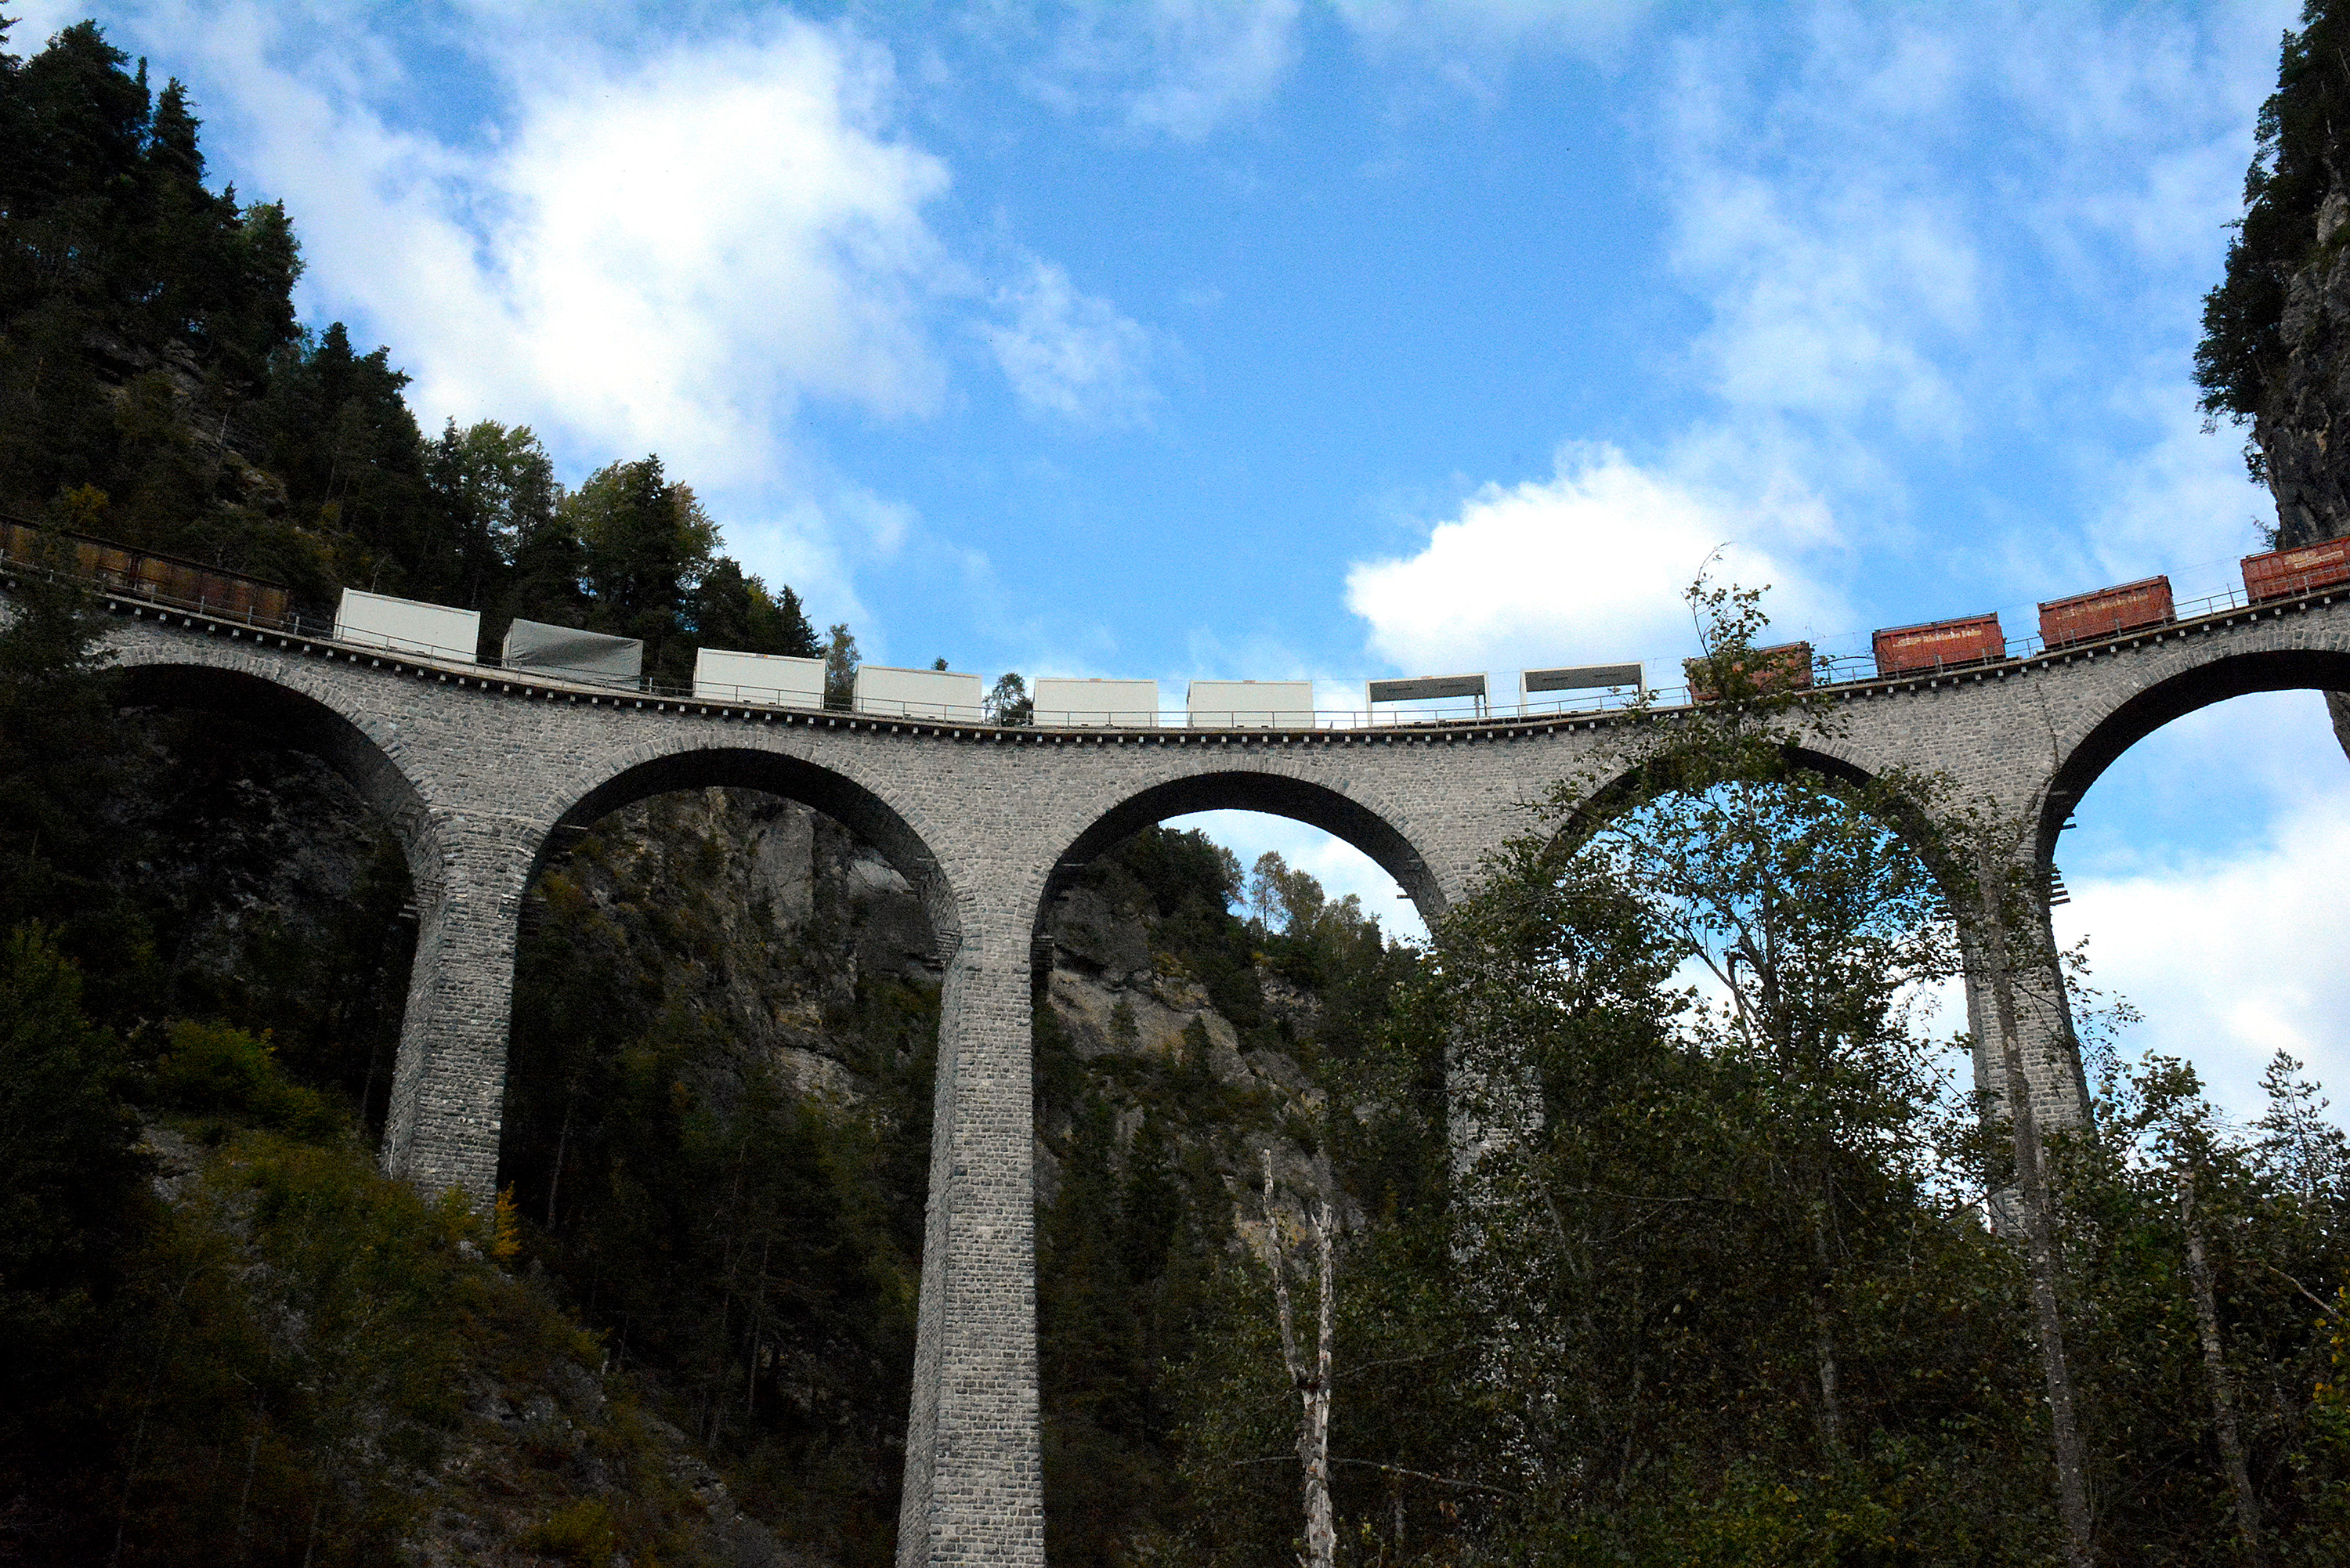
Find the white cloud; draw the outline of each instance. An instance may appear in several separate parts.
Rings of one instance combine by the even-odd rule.
[[[1808,200],[1778,182],[1711,170],[1681,195],[1674,265],[1710,297],[1715,320],[1694,347],[1712,391],[1737,414],[1804,414],[1848,425],[1887,412],[1909,434],[1954,441],[1967,423],[1964,402],[1929,349],[1930,338],[1963,336],[1975,325],[1978,267],[1970,244],[1950,213],[1866,183]]]
[[[1155,398],[1146,370],[1150,343],[1146,331],[1104,299],[1080,293],[1060,265],[1035,259],[1017,283],[999,292],[997,303],[1010,319],[978,327],[1024,407],[1033,414],[1051,415],[1083,423],[1128,424],[1145,418]]]
[[[2220,468],[2175,445],[2178,410],[2193,407],[2189,366],[2200,294],[2216,277],[2261,97],[2272,78],[2274,39],[2293,8],[2260,0],[2209,15],[2138,11],[2111,14],[2009,5],[1958,20],[1930,10],[1815,4],[1792,29],[1738,16],[1674,43],[1658,190],[1672,213],[1671,265],[1711,317],[1690,346],[1689,369],[1719,406],[1710,419],[1735,433],[1768,425],[1789,463],[1852,515],[1879,518],[1877,544],[1903,539],[1923,463],[1963,461],[1969,449],[2067,438],[2118,452],[2117,470],[2158,448],[2192,472],[2203,494]],[[2076,477],[2085,514],[2122,475],[2084,465]]]
[[[1670,656],[1695,650],[1692,623],[1680,594],[1719,545],[1715,580],[1774,589],[1766,601],[1782,628],[1841,622],[1837,597],[1808,570],[1797,553],[1833,542],[1825,515],[1808,497],[1790,492],[1738,501],[1637,465],[1612,446],[1564,448],[1552,480],[1486,486],[1467,499],[1457,516],[1438,524],[1414,556],[1357,564],[1347,575],[1347,606],[1369,623],[1370,647],[1394,666],[1418,672],[1644,658],[1659,684],[1679,684]]]
[[[1583,45],[1615,42],[1629,33],[1656,8],[1655,0],[1328,0],[1332,9],[1357,32],[1372,42],[1485,42],[1513,45]]]
[[[2121,1044],[2126,1051],[2156,1050],[2190,1061],[2220,1103],[2247,1116],[2260,1110],[2259,1076],[2276,1049],[2289,1050],[2333,1089],[2338,1105],[2350,1097],[2350,964],[2346,964],[2340,890],[2350,878],[2350,788],[2339,784],[2269,821],[2260,841],[2230,854],[2177,856],[2168,866],[2112,877],[2066,873],[2074,901],[2055,910],[2061,940],[2090,933],[2095,985],[2125,996],[2146,1018]]]
[[[484,146],[455,147],[405,129],[322,67],[276,63],[282,41],[265,13],[237,5],[183,29],[234,94],[224,109],[250,122],[239,141],[257,183],[286,197],[301,216],[314,303],[399,340],[421,413],[527,421],[553,438],[606,456],[657,449],[703,484],[721,486],[771,477],[792,460],[776,452],[801,399],[837,399],[888,416],[920,412],[936,404],[944,379],[922,313],[952,274],[922,214],[948,181],[939,161],[889,134],[889,60],[845,32],[779,16],[757,32],[621,58],[553,35],[518,42],[494,66],[514,88],[510,124]]]
[[[819,26],[778,10],[727,28],[615,35],[596,14],[484,11],[432,40],[455,49],[408,72],[419,41],[393,39],[380,14],[162,0],[114,26],[125,47],[157,51],[196,83],[216,176],[286,202],[296,215],[308,267],[298,298],[307,319],[347,319],[362,343],[393,343],[421,423],[488,417],[536,428],[568,474],[653,451],[712,504],[745,566],[797,587],[819,618],[851,618],[878,636],[852,580],[859,566],[897,556],[921,525],[903,504],[843,474],[801,433],[804,405],[828,402],[886,419],[920,417],[941,406],[949,373],[934,318],[975,306],[972,278],[933,230],[931,214],[949,188],[948,168],[897,127],[898,85],[890,55],[845,26]],[[456,93],[480,104],[471,118],[419,109],[431,94]]]
[[[1149,4],[1075,7],[1064,18],[1053,53],[1027,73],[1028,88],[1044,100],[1069,112],[1111,109],[1126,130],[1194,142],[1258,108],[1273,96],[1295,62],[1300,0],[1149,0]]]

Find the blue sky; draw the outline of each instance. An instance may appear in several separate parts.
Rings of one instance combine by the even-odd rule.
[[[2235,432],[2201,431],[2189,374],[2201,296],[2217,276],[2290,5],[1698,5],[1487,0],[1139,0],[1128,5],[678,5],[57,4],[13,4],[17,51],[93,8],[119,44],[191,84],[215,175],[289,204],[306,244],[305,317],[390,346],[426,425],[490,417],[536,428],[570,477],[654,450],[702,495],[744,562],[856,630],[868,659],[999,673],[1315,679],[1326,707],[1357,707],[1367,677],[1638,658],[1669,665],[1692,640],[1678,593],[1717,544],[1733,577],[1770,585],[1780,629],[1856,651],[1871,628],[1998,607],[2020,634],[2039,598],[2167,571],[2184,599],[2225,587],[2272,508],[2245,481]],[[2059,856],[2075,897],[2059,921],[2148,1017],[2136,1041],[2188,1055],[2239,1106],[2280,1044],[2350,1082],[2350,999],[2336,891],[2350,876],[2350,770],[2308,693],[2233,702],[2176,725],[2125,759],[2088,798]],[[1245,854],[1278,846],[1383,913],[1405,909],[1367,861],[1289,825],[1217,820]]]

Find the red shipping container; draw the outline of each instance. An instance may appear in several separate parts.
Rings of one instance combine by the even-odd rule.
[[[2350,582],[2350,538],[2343,538],[2243,558],[2241,566],[2248,596],[2255,602],[2296,596],[2321,587]]]
[[[1752,649],[1743,659],[1733,660],[1729,667],[1732,676],[1744,675],[1758,692],[1811,689],[1814,682],[1812,646],[1807,641]],[[1711,679],[1711,659],[1684,659],[1684,669],[1693,700],[1700,702],[1716,701],[1720,695]]]
[[[2006,641],[1996,614],[1940,621],[1906,628],[1876,630],[1873,636],[1873,649],[1878,674],[1883,677],[1914,670],[1971,664],[2004,658]]]
[[[2137,628],[2168,623],[2175,618],[2171,585],[2166,576],[2043,603],[2039,607],[2041,633],[2045,648],[2054,649],[2109,637]]]

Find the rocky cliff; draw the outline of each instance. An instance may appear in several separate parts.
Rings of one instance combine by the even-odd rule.
[[[2260,470],[2277,504],[2277,546],[2289,547],[2350,535],[2350,195],[2336,188],[2324,198],[2316,216],[2314,241],[2306,260],[2288,279],[2278,336],[2284,352],[2283,370],[2271,380],[2252,427]],[[2327,692],[2327,707],[2338,740],[2350,753],[2350,693]]]

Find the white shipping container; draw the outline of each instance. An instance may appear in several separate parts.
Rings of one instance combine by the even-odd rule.
[[[1196,727],[1311,728],[1315,722],[1313,683],[1309,680],[1192,680],[1189,686],[1187,706],[1191,724]]]
[[[1088,726],[1153,727],[1158,722],[1159,691],[1156,680],[1055,678],[1038,678],[1032,691],[1035,724],[1049,727],[1085,727]]]
[[[694,693],[697,700],[769,703],[793,707],[822,708],[825,690],[825,659],[818,658],[765,655],[708,648],[698,649],[694,678]]]
[[[931,670],[907,670],[863,664],[858,670],[854,688],[856,711],[883,716],[941,719],[974,722],[983,718],[983,685],[978,675]]]
[[[337,641],[466,663],[477,663],[479,612],[344,588],[341,594],[334,634]]]

